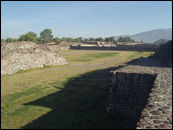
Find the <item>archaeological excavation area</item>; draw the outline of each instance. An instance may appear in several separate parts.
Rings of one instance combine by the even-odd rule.
[[[67,129],[72,128],[77,129],[81,128],[96,129],[102,128],[119,129],[126,129],[130,128],[135,129],[172,129],[172,54],[171,46],[173,41],[170,41],[157,49],[155,53],[148,51],[135,51],[97,50],[89,50],[67,49],[63,51],[56,50],[55,47],[52,52],[50,46],[40,46],[37,50],[35,44],[31,47],[17,44],[22,48],[15,50],[6,49],[3,55],[7,56],[8,51],[10,55],[14,53],[16,55],[20,52],[27,54],[22,56],[26,56],[30,59],[33,57],[27,56],[30,54],[35,54],[40,57],[38,51],[44,54],[44,57],[40,58],[42,65],[37,62],[35,64],[36,68],[28,69],[7,75],[1,75],[2,83],[1,82],[2,100],[1,110],[2,114],[1,119],[2,128],[8,129],[12,128],[29,129],[39,129],[52,128]],[[56,64],[59,60],[50,59],[48,55],[53,55],[54,57],[63,58],[62,64],[57,64],[57,66],[49,66],[52,60]],[[42,58],[47,60],[47,62],[43,62]],[[43,66],[37,69],[37,65]],[[21,65],[28,67],[27,64],[23,64]],[[12,62],[17,62],[13,58]]]
[[[168,41],[165,45],[162,45],[154,55],[146,58],[142,57],[131,61],[122,66],[119,67],[121,68],[111,72],[110,89],[109,101],[110,103],[107,108],[108,113],[114,116],[119,122],[119,128],[126,128],[149,129],[168,129],[172,128],[172,68],[169,67],[172,66],[172,41]],[[123,119],[119,121],[119,117]]]

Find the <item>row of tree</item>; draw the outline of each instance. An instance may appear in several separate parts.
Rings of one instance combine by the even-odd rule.
[[[26,41],[30,41],[38,43],[46,43],[50,42],[57,41],[60,39],[56,37],[54,38],[52,34],[52,30],[50,29],[44,29],[40,34],[40,35],[38,38],[37,35],[35,32],[31,32],[31,31],[25,34],[19,36],[19,38],[15,39],[16,38],[11,38],[1,39],[1,42],[13,42]]]
[[[118,42],[135,42],[135,40],[134,40],[129,37],[119,37]]]
[[[85,38],[81,37],[77,38],[63,37],[64,38],[53,37],[52,30],[50,29],[44,29],[41,33],[40,31],[40,35],[38,38],[36,33],[32,32],[31,31],[25,34],[21,35],[20,36],[18,39],[12,38],[1,39],[1,42],[11,42],[26,41],[30,41],[38,43],[44,43],[53,42],[57,42],[57,43],[61,41],[74,42],[81,42],[92,41],[109,42],[115,43],[116,42],[134,42],[134,40],[129,37],[119,37],[119,39],[117,40],[115,40],[115,37],[109,37],[101,38],[103,37],[95,38]]]
[[[63,37],[62,40],[70,42],[80,42],[93,41],[107,42],[115,42],[115,41],[114,37],[110,37],[102,38],[103,37],[95,38],[85,38],[81,37],[77,38]]]

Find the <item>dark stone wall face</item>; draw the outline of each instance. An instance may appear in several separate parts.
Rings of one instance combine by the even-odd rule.
[[[166,65],[171,66],[172,66],[172,40],[169,41],[164,44],[160,45],[158,51],[156,52],[156,56],[158,56]]]
[[[124,104],[129,106],[132,105],[145,105],[147,99],[154,82],[155,78],[155,76],[154,75],[146,74],[128,73],[123,73],[117,72],[116,75],[117,81],[116,79],[115,89],[115,93],[114,91],[115,96],[114,97],[115,103],[119,103]]]
[[[110,104],[112,104],[112,110],[109,112],[107,112],[111,114],[110,115],[114,117],[117,123],[119,128],[136,128],[136,125],[137,123],[140,119],[141,114],[143,110],[146,105],[147,101],[155,80],[156,79],[156,75],[149,74],[133,73],[116,72],[112,74],[112,82],[110,87],[112,88],[112,94],[110,91],[110,98],[112,95],[112,100],[109,100]]]
[[[131,116],[132,118],[135,117],[137,117],[136,118],[140,116],[140,112],[142,111],[145,106],[147,102],[147,100],[151,91],[151,89],[153,86],[154,81],[156,77],[156,75],[145,74],[131,73],[127,73],[117,72],[115,78],[116,76],[116,80],[113,92],[113,101],[112,99],[113,105],[113,113],[118,114],[123,113],[123,115]]]
[[[124,51],[157,51],[158,47],[157,49],[158,46],[154,45],[149,45],[142,44],[140,45],[120,45],[116,47],[91,47],[77,46],[70,46],[70,49],[83,50],[109,50]]]

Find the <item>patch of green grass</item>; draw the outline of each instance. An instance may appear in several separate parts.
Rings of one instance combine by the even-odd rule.
[[[41,69],[50,68],[56,67],[58,66],[48,65],[43,64],[43,67],[33,68],[29,68],[24,70],[20,70],[15,73],[15,74],[19,74],[23,73],[37,70]]]
[[[72,61],[83,62],[88,62],[93,60],[93,58],[87,58],[85,57],[81,59],[75,59]]]
[[[128,56],[127,58],[131,59],[143,56],[144,57],[150,56],[151,55],[155,53],[153,52],[134,52],[133,54]]]
[[[117,52],[104,52],[100,53],[90,53],[86,54],[81,58],[82,57],[76,58],[74,58],[73,61],[83,62],[87,62],[92,61],[98,59],[100,59],[110,57],[116,56],[116,55],[120,53]]]
[[[41,68],[27,68],[29,69],[21,70],[18,71],[14,74],[19,74],[32,71],[39,69],[43,69]]]
[[[34,119],[39,117],[49,109],[42,109],[47,108],[55,110],[55,112],[46,115],[51,118],[52,122],[45,122],[41,125],[35,126],[33,123],[33,127],[44,128],[56,128],[60,127],[65,128],[82,128],[88,125],[88,120],[91,120],[93,113],[91,112],[95,105],[98,105],[98,101],[103,103],[102,97],[105,92],[101,90],[98,90],[94,87],[88,87],[88,83],[91,85],[98,81],[102,77],[98,77],[95,73],[91,73],[87,75],[79,75],[72,77],[68,79],[62,79],[59,83],[59,80],[52,82],[45,86],[36,86],[32,88],[26,90],[22,92],[15,93],[5,97],[1,105],[1,112],[3,119],[2,124],[2,128],[20,128],[22,125],[27,124]],[[26,123],[17,123],[22,121],[21,118],[25,116],[23,115],[27,116],[24,119]],[[97,109],[101,112],[104,107],[97,106]],[[86,111],[85,112],[89,113],[86,121],[86,115],[82,112]],[[106,80],[102,80],[99,84],[104,84]],[[88,81],[93,78],[97,78],[89,83]],[[11,126],[8,125],[7,122],[11,122]],[[59,86],[62,89],[55,88]],[[26,126],[30,128],[32,126]],[[67,112],[70,110],[72,112]],[[92,109],[89,111],[87,110]],[[5,117],[5,122],[4,120]]]
[[[43,68],[50,68],[54,66],[51,65],[47,65],[43,64]]]
[[[105,52],[103,53],[98,53],[94,54],[90,53],[92,54],[87,54],[87,57],[95,58],[95,59],[99,58],[103,58],[115,56],[116,55],[120,53],[116,52]]]

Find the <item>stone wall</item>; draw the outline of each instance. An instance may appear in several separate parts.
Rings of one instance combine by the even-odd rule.
[[[157,63],[151,58],[144,59],[140,58],[133,61],[126,65],[126,66],[119,69],[111,72],[110,90],[109,97],[109,104],[107,108],[107,112],[116,119],[115,123],[119,123],[120,128],[130,128],[145,129],[151,128],[155,129],[172,128],[172,68],[162,67],[162,63],[159,65],[159,59]]]
[[[45,45],[40,45],[35,43],[29,42],[16,42],[12,43],[6,43],[2,45],[1,46],[1,75],[7,74],[11,74],[21,70],[24,70],[30,68],[36,68],[40,67],[56,65],[60,65],[67,64],[67,61],[60,55],[58,50],[54,51],[52,51]]]
[[[158,56],[163,62],[169,66],[172,66],[172,40],[169,41],[164,44],[161,44],[159,47],[158,51],[156,52],[156,56]]]
[[[115,73],[114,77],[116,81],[117,82],[113,83],[116,87],[112,90],[114,94],[114,98],[113,96],[114,102],[114,106],[122,106],[127,107],[127,109],[125,113],[129,112],[135,109],[131,109],[135,107],[137,106],[140,107],[144,107],[145,104],[152,87],[155,79],[155,75],[146,74],[134,73],[124,73],[119,72]],[[123,109],[120,109],[120,111],[123,111]],[[131,106],[132,108],[130,108]]]
[[[95,47],[80,46],[70,46],[70,49],[85,50],[109,50],[124,51],[157,51],[158,48],[157,47],[159,46],[155,45],[141,44],[137,45],[120,45],[116,47],[97,47],[93,46]]]

